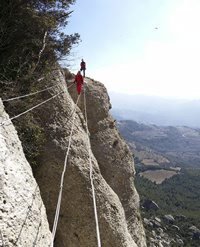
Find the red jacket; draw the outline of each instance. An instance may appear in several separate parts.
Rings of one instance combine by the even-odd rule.
[[[79,84],[83,84],[83,78],[81,74],[77,74],[75,77],[75,82]]]

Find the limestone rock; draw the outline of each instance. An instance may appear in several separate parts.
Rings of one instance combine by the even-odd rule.
[[[184,243],[182,239],[177,239],[176,241],[178,245],[179,246],[183,246],[184,244]]]
[[[171,226],[171,227],[173,230],[180,231],[180,228],[178,226],[174,225]]]
[[[86,103],[88,125],[90,133],[91,146],[93,154],[97,160],[101,174],[108,184],[117,195],[122,205],[125,214],[127,227],[132,237],[136,242],[138,246],[146,246],[145,236],[139,212],[139,197],[134,185],[134,176],[135,172],[134,167],[134,162],[130,151],[127,145],[120,135],[115,125],[115,121],[109,113],[111,106],[108,94],[106,89],[102,83],[86,78],[84,84]],[[80,101],[79,106],[84,114],[84,97],[82,97]],[[73,88],[69,91],[75,102],[77,94]]]
[[[183,221],[186,220],[186,216],[184,215],[177,215],[176,214],[175,219],[179,221]]]
[[[153,227],[158,228],[162,227],[161,226],[161,223],[160,223],[156,220],[153,219],[150,221],[153,225]]]
[[[200,231],[196,226],[192,226],[190,227],[189,228],[189,229],[192,233],[192,239],[195,240],[200,240]]]
[[[144,217],[143,221],[146,226],[153,227],[153,224],[149,219],[145,218]]]
[[[175,221],[174,217],[171,215],[164,215],[163,217],[166,222],[173,224]]]
[[[158,228],[153,228],[156,230],[149,229],[148,227],[147,231],[148,241],[148,246],[152,247],[163,246],[169,247],[172,246],[183,246],[184,244],[184,243],[180,236],[176,234],[168,234],[171,233],[166,231],[168,229],[161,227]],[[178,226],[172,225],[170,225],[170,231],[172,230],[174,231],[178,231],[180,230]],[[147,221],[146,217],[144,222],[151,223],[152,223],[153,226],[153,222],[151,221],[155,221],[157,220],[148,219]],[[160,220],[161,221],[158,217],[154,217]],[[149,224],[145,224],[145,225],[150,226]]]
[[[46,206],[49,222],[52,227],[59,189],[60,179],[70,135],[74,109],[76,109],[75,118],[75,126],[72,135],[72,140],[67,165],[63,190],[61,209],[55,241],[55,247],[93,247],[97,246],[91,187],[89,176],[89,152],[91,154],[96,195],[102,246],[109,247],[127,247],[146,246],[143,228],[138,210],[139,199],[133,183],[134,168],[127,145],[119,138],[119,135],[115,127],[111,137],[110,127],[113,122],[112,118],[108,117],[109,103],[105,103],[100,92],[102,90],[107,91],[101,86],[99,86],[100,91],[93,90],[92,85],[88,85],[87,98],[92,94],[94,98],[92,105],[88,104],[88,116],[92,149],[91,151],[87,136],[84,116],[79,108],[75,108],[75,104],[66,89],[66,85],[62,74],[58,73],[55,77],[58,79],[53,82],[59,86],[52,91],[53,94],[63,90],[66,92],[57,98],[44,108],[40,108],[36,113],[46,132],[47,141],[41,155],[35,175],[41,189],[44,202]],[[93,123],[91,118],[90,111],[94,114]],[[80,105],[83,99],[83,95],[80,95]],[[95,139],[99,148],[95,148]],[[103,158],[99,158],[100,150],[102,150],[101,154]],[[75,91],[74,96],[76,102],[77,96]],[[100,117],[100,122],[96,122],[96,120]],[[112,154],[115,149],[115,155]]]
[[[157,217],[155,217],[155,220],[160,223],[161,223],[161,219]]]
[[[44,206],[40,194],[39,188],[33,176],[31,168],[24,156],[21,144],[18,138],[17,133],[11,122],[7,122],[4,126],[0,126],[0,246],[11,247],[17,246],[20,247],[28,247],[33,246],[42,247],[50,246],[51,240],[51,236]],[[6,119],[8,119],[8,115],[5,113],[1,99],[0,101],[0,123]]]
[[[190,228],[189,226],[189,230],[192,232],[196,232],[200,231],[196,226],[191,226]]]
[[[143,207],[147,210],[158,210],[159,208],[159,207],[156,202],[152,201],[153,200],[146,199],[143,204]]]

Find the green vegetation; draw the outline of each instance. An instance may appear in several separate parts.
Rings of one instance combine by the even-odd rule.
[[[75,3],[75,0],[1,0],[0,3],[0,97],[3,99],[14,97],[43,89],[52,85],[52,71],[56,70],[58,66],[58,62],[69,55],[73,45],[78,43],[81,40],[79,34],[66,34],[62,31],[67,25],[71,12],[69,9],[71,5]],[[26,156],[31,164],[35,166],[45,140],[45,136],[43,128],[41,127],[39,118],[34,111],[25,115],[14,121],[16,127],[24,149]],[[16,115],[43,101],[51,96],[47,91],[37,96],[16,101],[4,103],[6,110],[11,117]]]
[[[192,240],[193,233],[188,229],[193,225],[200,229],[200,224],[199,220],[200,216],[200,168],[199,170],[200,158],[199,148],[200,142],[200,130],[198,129],[186,127],[165,127],[153,125],[146,125],[138,123],[134,121],[120,121],[119,126],[121,133],[128,142],[132,151],[135,156],[134,158],[136,169],[136,174],[142,172],[151,170],[155,174],[154,170],[164,169],[173,171],[174,167],[181,167],[181,171],[180,174],[166,180],[162,184],[158,185],[143,177],[136,175],[135,184],[140,196],[142,205],[146,198],[158,204],[159,208],[157,211],[151,210],[148,211],[141,207],[143,217],[151,220],[158,216],[161,220],[161,227],[165,233],[167,233],[171,239],[176,239],[179,234],[178,238],[183,240],[186,247],[200,247],[200,240]],[[180,230],[164,221],[163,216],[169,214],[175,217],[175,221],[173,224],[177,226]],[[148,240],[152,235],[152,230],[157,231],[157,228],[147,224],[146,229]],[[157,166],[149,165],[143,161],[149,159],[158,164]],[[156,174],[156,179],[158,179],[160,175]],[[170,245],[176,247],[178,243],[174,244]],[[165,162],[166,157],[169,162]]]
[[[43,149],[43,144],[45,143],[46,139],[44,130],[34,119],[32,114],[28,113],[25,117],[24,115],[24,121],[15,120],[16,122],[16,128],[19,134],[19,135],[20,140],[23,140],[22,144],[25,155],[34,169],[37,165],[37,159]]]
[[[160,206],[160,214],[182,214],[194,220],[198,217],[200,217],[200,178],[199,180],[200,174],[200,170],[194,169],[185,169],[178,175],[173,177],[168,180],[164,181],[161,185],[157,185],[151,182],[147,179],[137,176],[136,175],[135,184],[140,195],[142,200],[146,198],[153,200]],[[200,228],[200,224],[198,221],[199,226]]]
[[[200,169],[182,169],[181,174],[173,177],[168,180],[164,181],[161,185],[157,185],[144,178],[136,175],[135,184],[137,189],[140,195],[141,199],[141,205],[145,198],[152,200],[156,202],[160,208],[158,211],[142,211],[144,217],[149,218],[156,216],[162,218],[166,214],[170,214],[176,216],[184,215],[186,219],[176,219],[174,224],[178,226],[180,230],[179,234],[184,241],[186,246],[199,246],[199,241],[195,242],[194,240],[191,240],[191,235],[188,229],[190,226],[194,225],[198,228],[200,228],[200,224],[199,220],[200,216],[200,178]],[[172,227],[167,227],[167,231],[172,237],[175,232],[170,228]]]
[[[141,124],[133,121],[124,121],[119,121],[119,128],[121,133],[124,137],[129,143],[132,150],[140,153],[143,152],[143,159],[148,158],[150,152],[155,158],[156,162],[163,166],[167,167],[172,166],[178,166],[188,168],[188,166],[192,168],[199,168],[200,160],[200,154],[199,150],[200,142],[200,130],[198,129],[186,127],[179,127],[148,125]],[[163,163],[158,161],[163,157],[170,161],[170,163],[163,164]],[[135,150],[131,147],[135,145]],[[159,159],[158,154],[160,157]]]
[[[67,24],[67,20],[71,13],[69,10],[70,5],[74,3],[74,0],[1,0],[0,5],[0,76],[0,80],[3,85],[9,85],[16,81],[30,83],[30,78],[37,78],[37,76],[41,76],[42,71],[47,68],[54,66],[56,62],[64,56],[69,55],[72,46],[79,41],[79,36],[77,33],[68,35],[62,31]],[[41,55],[40,53],[43,47],[44,48]]]

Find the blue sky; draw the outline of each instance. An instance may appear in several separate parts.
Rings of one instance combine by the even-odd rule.
[[[69,33],[77,32],[80,33],[82,41],[79,46],[74,48],[71,55],[72,60],[70,68],[75,73],[79,68],[80,59],[84,58],[87,64],[87,71],[86,75],[104,83],[110,92],[111,91],[135,94],[155,95],[159,96],[181,98],[199,98],[200,88],[200,71],[199,67],[200,57],[200,0],[92,0],[77,0],[76,4],[72,7],[74,11],[69,21],[69,25],[65,31]]]

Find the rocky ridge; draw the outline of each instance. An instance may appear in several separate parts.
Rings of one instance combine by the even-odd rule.
[[[117,195],[119,198],[124,210],[127,224],[130,233],[132,237],[140,247],[144,245],[144,241],[140,241],[146,237],[145,236],[139,212],[137,209],[139,208],[139,197],[134,186],[134,177],[135,173],[134,164],[131,153],[127,145],[121,137],[115,125],[115,121],[109,113],[111,107],[110,100],[105,87],[102,83],[101,83],[88,78],[85,81],[85,89],[88,123],[90,134],[91,145],[92,151],[96,158],[102,175],[108,184]],[[70,93],[75,102],[76,99],[76,91],[74,88],[70,88]],[[79,105],[80,109],[84,112],[84,100],[82,96]]]
[[[67,168],[65,176],[61,209],[55,240],[55,247],[75,247],[82,246],[92,247],[97,245],[90,179],[89,176],[89,153],[91,153],[95,189],[102,245],[109,247],[146,247],[146,239],[139,211],[139,198],[134,186],[134,165],[132,157],[128,147],[120,136],[115,126],[115,122],[109,113],[110,105],[108,94],[103,84],[89,79],[86,80],[85,89],[87,103],[88,123],[91,146],[88,143],[83,103],[83,94],[80,96],[79,107],[74,106],[77,98],[75,87],[71,87],[68,92],[63,74],[58,70],[50,79],[52,85],[58,85],[42,95],[48,97],[60,92],[64,92],[49,103],[44,106],[37,109],[34,113],[35,118],[45,131],[45,142],[37,162],[37,166],[34,170],[34,175],[40,188],[41,194],[47,213],[48,220],[51,228],[53,223],[58,196],[61,176],[72,124],[72,116],[75,108],[75,122],[71,145],[67,163]],[[47,230],[47,236],[50,230]]]
[[[51,242],[51,235],[44,205],[40,195],[40,190],[33,176],[31,168],[24,155],[21,144],[16,131],[11,121],[2,126],[0,124],[0,246],[10,247],[17,246],[26,247],[35,246],[39,247],[50,246]],[[5,112],[1,99],[0,102],[0,123],[10,118]]]
[[[42,192],[43,199],[47,209],[48,218],[51,226],[53,221],[59,188],[60,177],[68,144],[72,121],[73,110],[76,109],[75,118],[75,127],[72,136],[71,146],[67,164],[61,209],[57,233],[55,241],[55,246],[92,246],[96,246],[96,236],[90,179],[89,178],[89,151],[92,155],[92,164],[94,168],[94,182],[95,186],[101,238],[103,246],[115,247],[130,246],[146,246],[146,242],[141,220],[140,220],[138,203],[139,199],[133,184],[134,170],[134,164],[128,148],[124,141],[117,135],[118,140],[121,146],[124,146],[120,154],[120,159],[116,160],[112,170],[108,158],[102,161],[93,148],[89,150],[84,114],[81,110],[81,106],[83,101],[83,94],[80,96],[79,107],[75,107],[75,102],[77,99],[77,94],[74,86],[70,88],[69,93],[66,89],[66,83],[61,72],[58,72],[54,77],[53,83],[59,86],[52,91],[53,94],[63,90],[66,92],[56,99],[44,109],[40,109],[40,119],[46,132],[47,140],[42,154],[41,154],[38,168],[35,173],[36,178]],[[91,146],[93,147],[96,141],[99,146],[99,151],[107,149],[107,141],[105,142],[105,135],[102,131],[102,142],[98,144],[98,140],[91,129],[91,124],[95,130],[99,123],[95,122],[97,118],[105,115],[109,118],[109,123],[114,121],[109,115],[108,111],[110,107],[106,90],[101,84],[90,80],[85,88],[86,92],[86,98],[89,99],[93,94],[93,102],[87,103],[88,119],[90,134]],[[105,124],[100,123],[101,131],[110,128],[106,120]],[[111,146],[110,149],[115,155],[120,151]],[[107,139],[112,142],[111,135],[107,135]],[[127,201],[122,200],[126,192]],[[112,183],[108,180],[108,176],[112,177]],[[96,92],[94,89],[92,84],[96,85]],[[46,111],[52,113],[47,116]],[[92,111],[95,115],[89,115]],[[124,155],[124,161],[120,160]],[[118,180],[120,174],[122,180]],[[92,124],[91,117],[94,117]],[[118,133],[115,127],[114,128],[116,133]],[[122,173],[120,173],[120,165]],[[130,197],[130,193],[134,193]],[[126,210],[123,204],[126,205]]]

